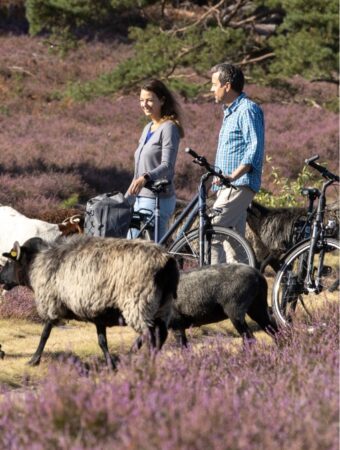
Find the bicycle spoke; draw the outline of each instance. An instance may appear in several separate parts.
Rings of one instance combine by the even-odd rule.
[[[230,262],[240,262],[254,266],[255,266],[255,258],[252,250],[248,243],[238,234],[235,231],[221,227],[213,227],[207,230],[206,229],[205,240],[204,265],[212,263],[211,259],[213,247],[216,244],[220,245],[224,252],[227,246],[230,253],[231,249],[235,258]],[[194,230],[187,235],[183,236],[169,248],[169,252],[175,256],[181,269],[187,271],[199,266],[199,235],[198,230]]]
[[[338,241],[329,238],[326,243],[315,252],[312,262],[313,263],[310,280],[308,277],[308,270],[307,265],[310,246],[309,242],[305,242],[298,247],[287,257],[274,282],[272,303],[275,316],[281,325],[287,325],[295,321],[302,321],[310,325],[314,325],[317,320],[318,312],[325,304],[339,300],[338,294],[339,280],[339,253],[340,247]]]

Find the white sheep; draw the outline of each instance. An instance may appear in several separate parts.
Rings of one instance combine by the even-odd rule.
[[[79,216],[73,216],[58,224],[49,223],[45,221],[36,219],[29,218],[19,212],[12,207],[0,205],[0,264],[1,266],[5,264],[7,260],[1,254],[7,251],[14,241],[18,241],[20,245],[32,237],[38,237],[49,242],[54,240],[63,235],[82,232],[81,223],[83,219]]]

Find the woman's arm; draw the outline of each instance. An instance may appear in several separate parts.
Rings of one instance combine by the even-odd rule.
[[[161,178],[165,178],[172,181],[174,174],[174,169],[179,145],[180,137],[179,130],[176,124],[168,120],[163,126],[161,132],[161,162],[158,166],[144,174],[134,179],[133,180],[127,192],[132,195],[138,195],[141,190],[145,185],[147,181],[151,180],[153,181]]]
[[[161,163],[159,166],[148,172],[152,181],[157,179],[165,178],[172,181],[174,174],[174,170],[177,156],[180,138],[179,130],[177,125],[171,121],[167,121],[162,130],[162,143],[161,141],[162,149]]]

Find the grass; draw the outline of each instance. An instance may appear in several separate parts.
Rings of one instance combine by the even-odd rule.
[[[6,354],[5,359],[0,361],[1,366],[0,375],[0,383],[13,387],[22,387],[28,378],[32,381],[39,381],[46,373],[49,364],[59,358],[72,357],[86,361],[94,357],[103,357],[97,342],[96,330],[93,324],[71,321],[61,326],[55,327],[52,331],[42,358],[42,362],[38,368],[28,366],[27,362],[35,351],[39,341],[43,325],[21,320],[9,319],[0,321],[0,341]],[[136,336],[133,330],[128,327],[115,327],[107,330],[110,349],[113,353],[127,352]]]
[[[0,342],[6,354],[5,359],[0,361],[0,384],[13,388],[19,388],[24,387],[28,380],[34,384],[38,382],[46,375],[49,365],[60,359],[61,361],[69,357],[89,363],[95,359],[104,365],[104,359],[98,345],[96,331],[93,324],[73,321],[68,322],[63,325],[53,328],[42,358],[41,364],[37,367],[29,367],[27,363],[36,349],[41,335],[42,325],[23,320],[9,319],[0,321]],[[235,352],[240,348],[242,340],[228,319],[218,323],[190,329],[187,332],[189,340],[193,347],[199,349],[205,340],[212,336],[221,335],[226,337],[226,342]],[[137,335],[130,327],[114,327],[106,329],[110,352],[114,354],[127,354]],[[248,320],[248,322],[255,332],[256,337],[261,341],[270,342],[270,338],[263,332],[258,330],[256,324]],[[165,345],[164,352],[170,353],[174,339],[170,335],[168,341]]]

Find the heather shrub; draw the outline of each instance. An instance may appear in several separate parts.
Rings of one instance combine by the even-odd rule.
[[[123,357],[116,374],[111,374],[94,364],[87,367],[79,363],[61,363],[52,365],[48,374],[36,390],[28,390],[18,397],[10,392],[2,396],[0,406],[0,443],[3,448],[56,448],[99,449],[108,448],[131,449],[261,449],[278,448],[287,449],[334,450],[338,448],[339,387],[338,382],[338,315],[336,307],[321,312],[319,320],[326,322],[328,327],[320,328],[313,334],[308,334],[302,324],[295,328],[282,333],[280,345],[261,343],[242,352],[231,347],[226,339],[218,336],[205,340],[201,345],[181,351],[171,347],[152,358],[143,353],[132,358]]]
[[[125,192],[133,176],[134,154],[145,120],[138,102],[139,89],[137,84],[133,94],[100,98],[79,104],[71,100],[60,100],[55,94],[73,81],[90,81],[132,55],[131,47],[119,43],[94,41],[85,43],[62,59],[52,52],[44,39],[11,36],[1,37],[0,86],[0,121],[1,131],[0,174],[0,203],[9,204],[28,215],[34,216],[67,207],[77,207],[95,194],[115,190]],[[330,170],[338,171],[338,115],[324,109],[325,103],[337,97],[336,87],[326,83],[309,83],[298,77],[277,87],[246,84],[246,92],[263,106],[266,123],[266,153],[272,160],[264,165],[263,192],[279,195],[281,190],[297,179],[302,171],[305,159],[320,152],[320,163],[327,162]],[[213,103],[206,86],[206,94],[189,101],[184,97],[179,97],[183,110],[186,137],[181,141],[176,170],[176,185],[178,197],[187,199],[196,191],[201,168],[193,165],[183,150],[188,146],[203,154],[213,163],[222,116],[221,108]],[[279,185],[274,180],[272,166],[283,180]],[[173,81],[179,86],[184,81]]]
[[[18,286],[10,291],[6,292],[0,299],[0,315],[1,319],[21,319],[30,321],[35,322],[42,322],[38,315],[35,305],[33,292],[27,287]]]
[[[9,175],[0,175],[0,204],[14,206],[22,213],[30,217],[35,217],[44,220],[44,218],[51,209],[65,209],[73,195],[78,199],[88,194],[90,190],[82,181],[76,173],[71,174],[52,172],[31,174],[29,170],[24,174],[11,176]],[[64,219],[67,215],[62,214]],[[53,219],[48,221],[54,222]],[[74,206],[75,204],[69,206]]]

